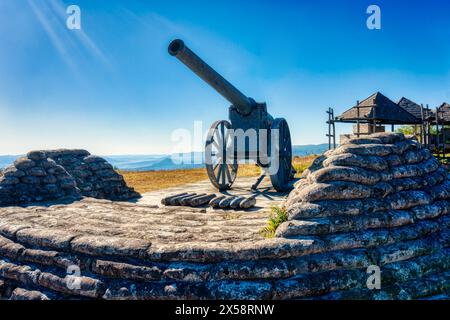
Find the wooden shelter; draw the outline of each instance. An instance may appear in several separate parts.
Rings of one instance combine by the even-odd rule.
[[[428,108],[424,108],[423,105],[420,105],[414,102],[407,98],[403,97],[402,97],[397,104],[406,111],[413,115],[414,117],[420,121],[421,121],[430,117],[431,116],[433,116],[433,112],[429,109]]]
[[[382,124],[391,124],[395,125],[404,124],[420,124],[421,122],[419,119],[379,92],[378,91],[349,109],[336,118],[336,121],[341,122],[348,122],[352,123],[357,122],[364,122]]]
[[[443,159],[447,164],[448,157],[448,153],[450,153],[450,104],[444,102],[441,106],[437,107],[435,112],[431,118],[430,123],[435,126],[436,130],[436,134],[435,134],[429,138],[430,142],[430,149],[433,149],[437,154],[438,158]]]
[[[450,125],[450,104],[445,102],[441,105],[441,106],[437,108],[438,118],[439,123],[442,125]]]
[[[424,107],[405,97],[402,97],[397,104],[379,92],[376,92],[367,98],[358,102],[339,116],[335,117],[333,107],[327,110],[328,118],[327,123],[329,127],[328,134],[330,150],[332,145],[335,147],[335,123],[356,123],[353,127],[353,134],[340,135],[341,143],[352,136],[368,135],[367,134],[386,131],[384,125],[391,125],[394,132],[394,125],[412,125],[414,128],[414,132],[419,139],[419,141],[435,153],[437,157],[446,162],[448,152],[450,152],[450,104],[444,103],[435,110],[430,110],[429,106]]]
[[[392,132],[394,129],[394,125],[410,125],[421,124],[421,120],[417,118],[378,91],[367,98],[361,101],[357,101],[356,105],[346,111],[332,120],[328,120],[329,125],[334,126],[336,122],[347,123],[354,123],[353,130],[353,135],[360,136],[385,131],[384,125],[392,125]],[[342,143],[352,135],[341,135],[340,139]]]
[[[425,145],[429,144],[429,138],[431,133],[431,129],[430,122],[435,116],[432,110],[429,109],[428,106],[424,108],[423,105],[420,105],[409,99],[405,97],[402,97],[397,104],[406,111],[413,115],[421,124],[414,124],[414,134],[419,135],[421,143]]]

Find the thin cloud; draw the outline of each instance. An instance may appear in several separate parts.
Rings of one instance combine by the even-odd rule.
[[[30,6],[37,19],[46,32],[50,39],[53,45],[58,52],[60,56],[63,60],[69,67],[72,71],[76,72],[77,70],[76,66],[67,50],[63,40],[61,36],[56,31],[56,29],[52,23],[54,20],[46,16],[39,6],[44,5],[42,1],[38,6],[34,0],[27,0]]]
[[[113,71],[112,65],[107,57],[91,38],[83,29],[79,30],[68,30],[65,25],[67,17],[66,8],[60,0],[51,0],[45,1],[27,0],[35,16],[49,37],[53,45],[62,59],[72,71],[78,74],[78,67],[76,61],[80,60],[82,50],[98,61],[109,71]]]
[[[103,65],[109,69],[113,68],[112,67],[111,63],[99,47],[95,43],[86,33],[82,26],[81,29],[74,32],[75,35],[84,49],[89,52],[92,56],[96,57]],[[65,5],[64,7],[63,3],[59,0],[50,0],[50,3],[56,13],[58,13],[60,18],[65,21],[67,17]]]

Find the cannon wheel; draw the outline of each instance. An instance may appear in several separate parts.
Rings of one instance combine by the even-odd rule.
[[[234,139],[231,133],[231,124],[227,121],[223,120],[221,121],[217,121],[212,124],[207,136],[205,148],[206,168],[209,179],[214,186],[221,191],[230,189],[235,180],[237,175],[238,165],[237,160],[228,156],[228,162],[227,159],[227,152],[232,148]]]
[[[276,173],[270,175],[271,182],[273,186],[276,190],[280,192],[285,191],[289,188],[289,182],[292,176],[292,148],[290,132],[287,122],[284,118],[278,118],[273,121],[271,129],[278,129],[279,131],[278,144],[275,140],[272,144],[279,156],[279,164],[278,169]],[[276,153],[272,153],[272,155],[276,155]]]

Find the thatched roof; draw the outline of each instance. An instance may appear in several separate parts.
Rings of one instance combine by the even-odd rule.
[[[398,104],[399,106],[411,114],[417,119],[422,120],[422,107],[418,104],[404,97],[403,97],[399,100]],[[427,109],[423,108],[423,115],[425,119],[433,115],[432,111]]]
[[[443,103],[438,109],[439,115],[439,120],[440,124],[450,124],[450,104],[446,103]]]
[[[369,121],[375,121],[382,124],[413,124],[421,122],[416,117],[379,92],[377,92],[359,103],[358,105],[351,108],[336,118],[336,120],[344,122]]]

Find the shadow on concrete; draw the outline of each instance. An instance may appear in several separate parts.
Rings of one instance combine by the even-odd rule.
[[[280,192],[276,191],[273,187],[269,186],[265,187],[261,187],[256,190],[248,190],[248,188],[240,187],[236,187],[229,190],[218,192],[223,195],[230,196],[234,195],[232,190],[237,191],[249,191],[251,192],[251,196],[256,198],[261,196],[269,200],[273,200],[275,196],[276,197],[283,197],[288,195],[294,188],[294,184],[301,179],[297,178],[294,178],[289,184],[289,188],[285,191],[284,192]]]
[[[57,205],[69,205],[75,202],[79,201],[84,198],[82,197],[68,197],[64,198],[52,201],[32,202],[24,204],[15,204],[3,206],[0,206],[0,208],[17,207],[23,208],[36,207],[41,207],[46,208]]]

